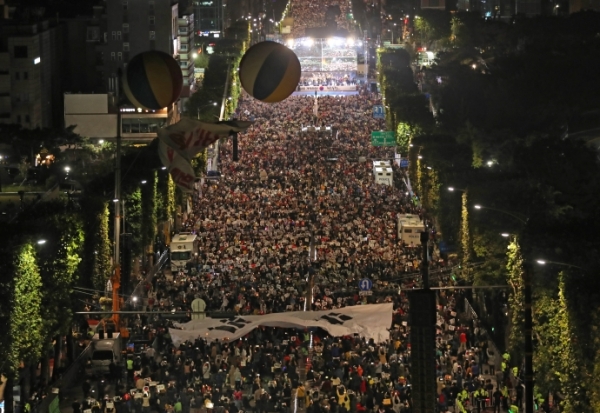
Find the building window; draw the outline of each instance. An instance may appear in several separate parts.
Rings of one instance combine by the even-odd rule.
[[[111,60],[114,61],[116,56],[116,53],[115,52],[111,52]]]
[[[122,0],[122,4],[123,10],[126,10],[124,11],[128,10],[128,0]]]
[[[121,40],[122,33],[120,32],[122,31],[117,31],[117,40]]]
[[[129,24],[127,23],[123,23],[122,29],[123,31],[123,33],[129,33]]]
[[[116,40],[117,38],[116,31],[112,31],[112,40]]]
[[[14,46],[14,57],[17,58],[27,58],[28,56],[28,50],[27,46]]]
[[[118,61],[122,61],[122,52],[118,52],[117,55],[117,59]]]
[[[161,128],[166,127],[166,118],[122,118],[122,133],[155,133]]]
[[[181,44],[180,46],[180,50],[183,51],[187,51],[188,49],[188,45],[185,44]]]
[[[149,24],[151,25],[155,25],[155,16],[149,16]]]
[[[123,45],[123,51],[127,52],[127,50],[128,52],[130,47],[128,42],[124,42]]]
[[[20,80],[20,72],[15,72],[14,76],[15,80],[18,80],[16,81]]]
[[[149,34],[149,40],[155,40],[155,31],[150,31]]]
[[[25,71],[23,73],[23,80],[28,80],[28,73],[29,72]]]

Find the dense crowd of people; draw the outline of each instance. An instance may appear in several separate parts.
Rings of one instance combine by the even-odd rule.
[[[121,368],[112,365],[108,378],[116,387],[116,412],[217,413],[251,411],[259,413],[325,412],[411,413],[411,355],[408,292],[421,284],[422,247],[398,239],[397,214],[418,215],[430,237],[430,273],[434,285],[451,285],[452,263],[442,259],[435,247],[436,228],[413,198],[402,170],[393,165],[393,186],[375,184],[372,161],[394,158],[393,150],[370,145],[370,132],[385,129],[384,121],[372,117],[372,107],[382,103],[379,96],[361,88],[357,94],[342,96],[293,96],[278,104],[265,104],[243,95],[235,116],[255,123],[239,137],[240,160],[233,160],[231,142],[219,145],[220,178],[203,181],[194,196],[192,208],[186,212],[181,231],[193,232],[200,237],[199,251],[185,271],[158,273],[146,287],[147,297],[138,304],[156,314],[139,314],[130,324],[133,336],[148,340],[148,346],[129,356]],[[461,317],[465,300],[459,289],[437,293],[436,348],[437,412],[479,410],[494,405],[496,411],[506,410],[511,395],[504,367],[494,376],[498,358],[477,321]],[[394,310],[389,339],[377,344],[358,336],[332,337],[321,329],[258,328],[236,341],[210,341],[204,338],[174,346],[167,331],[172,324],[162,314],[169,312],[191,312],[191,301],[200,298],[206,303],[205,311],[240,315],[309,310],[313,311],[392,301]],[[294,30],[302,30],[320,20],[330,2],[305,1],[293,3]],[[95,413],[112,406],[112,402],[88,400],[80,408],[90,408]],[[364,277],[373,280],[372,295],[359,295],[358,281]],[[98,390],[98,400],[107,392]]]
[[[233,161],[230,144],[220,146],[221,179],[205,181],[183,227],[200,235],[200,254],[189,272],[167,273],[155,278],[150,288],[151,309],[189,311],[193,299],[202,297],[208,310],[242,315],[304,310],[308,289],[315,289],[307,309],[320,310],[378,302],[393,302],[395,310],[388,340],[382,343],[367,342],[360,337],[332,338],[322,330],[300,331],[272,328],[259,329],[232,343],[206,342],[203,338],[174,348],[163,330],[157,330],[160,361],[148,360],[140,377],[164,382],[166,369],[173,389],[164,396],[149,394],[147,404],[157,407],[156,400],[171,407],[179,401],[189,409],[211,406],[231,412],[251,410],[259,412],[289,412],[300,407],[312,412],[410,412],[411,378],[407,291],[420,284],[421,246],[407,244],[397,239],[396,214],[409,213],[422,216],[433,240],[436,231],[407,193],[400,169],[394,186],[374,184],[370,160],[390,158],[385,149],[370,146],[370,132],[384,126],[370,114],[372,105],[379,103],[379,98],[364,91],[356,95],[341,97],[294,96],[281,103],[267,106],[246,96],[239,103],[238,118],[254,120],[254,125],[240,137],[240,161]],[[455,404],[488,405],[497,389],[481,375],[495,364],[483,332],[475,323],[461,323],[457,316],[464,301],[459,292],[438,295],[437,366],[440,412]],[[451,269],[434,251],[431,267],[433,280],[443,286],[449,282]],[[373,296],[358,295],[358,280],[366,276],[374,281]],[[322,134],[303,132],[304,125],[331,126],[329,131]],[[314,285],[306,281],[313,273]]]
[[[317,1],[311,0],[309,1],[295,1],[291,2],[291,15],[293,22],[291,30],[291,34],[293,38],[297,38],[305,36],[305,29],[315,27],[321,27],[325,25],[325,18],[327,10],[330,6],[339,6],[341,13],[334,18],[338,28],[343,29],[350,30],[350,21],[346,18],[350,11],[350,2],[333,0],[327,0]]]

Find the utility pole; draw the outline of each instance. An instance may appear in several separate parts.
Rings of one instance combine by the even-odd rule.
[[[120,223],[121,217],[121,141],[121,108],[118,104],[116,145],[115,168],[115,179],[114,212],[114,250],[113,254],[114,266],[114,271],[112,279],[112,308],[115,312],[112,317],[116,329],[119,331],[120,327],[119,311],[120,309],[120,300],[119,293],[121,278],[120,269],[120,239],[121,227]]]
[[[413,413],[436,413],[436,407],[435,345],[435,323],[436,319],[435,304],[435,294],[429,287],[428,252],[429,233],[426,227],[420,234],[420,238],[422,249],[421,273],[422,275],[423,289],[409,292],[410,318],[411,332],[410,330],[413,386],[412,396],[413,408]]]

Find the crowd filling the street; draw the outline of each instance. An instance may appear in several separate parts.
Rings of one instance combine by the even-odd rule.
[[[185,269],[171,271],[169,266],[147,283],[135,309],[148,311],[130,320],[131,335],[147,343],[118,364],[110,365],[107,382],[84,383],[85,399],[74,402],[76,409],[103,409],[114,404],[117,411],[199,412],[214,411],[299,412],[409,412],[411,407],[411,354],[407,291],[420,287],[421,245],[398,240],[397,213],[418,215],[430,235],[430,279],[438,286],[452,285],[453,263],[443,259],[435,245],[435,228],[408,189],[402,169],[394,167],[394,185],[375,184],[371,164],[373,160],[394,158],[389,149],[370,146],[370,131],[383,129],[382,121],[373,119],[371,109],[380,99],[364,89],[353,96],[294,96],[279,104],[267,105],[245,96],[238,107],[238,118],[255,120],[253,126],[240,137],[240,160],[233,162],[231,144],[220,145],[220,178],[202,181],[180,231],[195,233],[200,239],[198,253]],[[436,368],[439,411],[481,410],[490,405],[505,410],[512,394],[518,404],[522,393],[505,361],[496,371],[498,356],[477,321],[461,315],[465,312],[462,290],[443,290],[438,293]],[[257,328],[239,340],[211,340],[204,337],[174,346],[168,331],[174,324],[163,316],[163,312],[192,312],[192,302],[200,297],[205,311],[241,315],[259,315],[289,311],[315,311],[390,302],[395,310],[387,341],[377,342],[355,335],[332,337],[321,329]],[[359,279],[373,280],[372,295],[359,295]],[[309,132],[310,126],[323,127],[324,132]]]
[[[218,148],[219,177],[200,181],[177,231],[196,234],[200,249],[186,267],[172,271],[168,265],[147,282],[132,308],[141,313],[127,320],[132,341],[143,344],[127,347],[126,356],[110,364],[99,378],[90,359],[82,387],[83,396],[68,402],[74,413],[88,412],[185,413],[223,412],[400,413],[411,412],[411,354],[408,291],[421,287],[422,245],[399,238],[398,214],[415,215],[428,235],[429,269],[433,286],[454,286],[453,273],[458,265],[441,254],[436,244],[436,227],[411,189],[405,170],[395,163],[394,148],[371,146],[371,131],[385,130],[385,121],[373,118],[373,106],[383,104],[379,95],[358,85],[356,94],[293,96],[277,104],[265,104],[243,94],[236,112],[237,119],[255,122],[239,139],[240,160],[233,159],[231,142],[222,142]],[[437,295],[436,348],[437,412],[513,411],[522,405],[523,388],[517,363],[500,354],[476,318],[467,314],[462,289],[438,290]],[[217,313],[223,317],[272,314],[293,311],[318,311],[392,302],[393,314],[388,338],[378,343],[355,334],[336,337],[319,328],[294,329],[275,327],[258,327],[237,340],[220,340],[207,337],[175,344],[168,330],[177,327],[165,312],[189,313],[182,323],[191,319],[194,300],[202,299],[201,318]],[[295,28],[302,29],[324,13],[318,1],[305,1],[292,7]],[[390,160],[394,179],[387,185],[374,182],[373,161]],[[359,280],[367,278],[373,282],[369,295],[359,293]]]

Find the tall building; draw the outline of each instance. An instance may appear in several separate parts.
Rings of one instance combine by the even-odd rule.
[[[0,122],[19,124],[24,128],[53,127],[62,125],[62,97],[60,64],[62,60],[62,29],[53,21],[32,19],[26,20],[0,20]]]
[[[195,28],[199,36],[206,37],[219,37],[222,35],[224,28],[225,7],[224,0],[195,0],[193,4],[195,20]]]
[[[107,86],[107,92],[117,92],[119,87],[119,75],[123,70],[130,59],[139,53],[150,50],[159,50],[174,56],[177,52],[178,14],[178,3],[174,0],[106,0],[106,30],[103,41],[99,47],[103,56],[103,78]]]
[[[95,6],[86,14],[74,14],[70,16],[61,15],[61,23],[65,26],[64,47],[67,51],[62,68],[64,74],[63,79],[64,91],[74,93],[105,93],[106,89],[105,83],[99,74],[103,67],[103,61],[102,52],[97,47],[104,41],[105,23],[103,6]]]
[[[181,95],[182,103],[181,107],[185,107],[187,100],[191,94],[194,86],[194,56],[196,52],[194,48],[194,39],[195,35],[194,26],[194,17],[193,13],[188,15],[185,15],[178,19],[178,48],[177,52],[179,57],[179,62],[183,77],[183,89]]]

